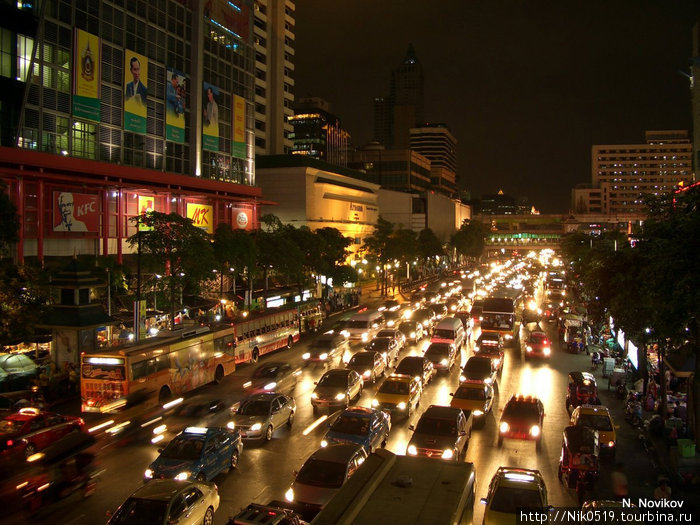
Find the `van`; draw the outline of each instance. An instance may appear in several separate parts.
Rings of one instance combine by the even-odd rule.
[[[385,322],[384,314],[378,311],[366,312],[355,314],[348,323],[346,329],[349,333],[352,340],[360,340],[364,343],[369,342],[380,329],[384,328]]]
[[[435,328],[430,342],[444,342],[453,344],[458,350],[464,345],[466,338],[466,334],[463,323],[459,318],[453,317],[447,317],[440,321]]]

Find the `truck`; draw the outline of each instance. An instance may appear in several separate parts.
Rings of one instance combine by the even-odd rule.
[[[473,463],[445,461],[438,459],[396,455],[384,449],[380,449],[373,453],[312,521],[313,525],[357,525],[371,523],[399,523],[407,525],[458,525],[472,523],[476,475]]]

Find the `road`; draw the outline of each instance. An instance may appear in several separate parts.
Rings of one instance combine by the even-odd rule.
[[[550,504],[557,506],[576,506],[575,494],[561,485],[557,478],[562,431],[569,421],[564,402],[569,370],[589,370],[591,360],[585,355],[569,355],[554,342],[551,359],[540,362],[524,360],[520,342],[506,349],[504,368],[498,386],[494,409],[485,426],[473,432],[466,459],[475,464],[477,473],[476,505],[473,522],[480,523],[483,515],[483,505],[478,504],[479,498],[485,497],[489,481],[499,466],[522,467],[540,470],[547,484]],[[228,517],[251,502],[266,503],[271,500],[282,500],[293,479],[293,473],[320,445],[326,427],[323,423],[304,436],[304,432],[315,420],[309,400],[314,384],[326,369],[323,365],[302,367],[302,356],[310,339],[305,339],[292,348],[264,357],[260,361],[285,359],[302,370],[294,394],[297,404],[297,412],[293,428],[280,428],[270,442],[264,444],[246,443],[238,468],[229,474],[221,474],[215,479],[222,501],[216,515],[215,524],[225,524]],[[96,493],[89,499],[82,501],[68,499],[36,517],[35,523],[83,525],[103,523],[106,510],[114,509],[142,483],[143,472],[158,453],[145,434],[138,442],[121,447],[104,443],[99,459],[104,471]],[[499,413],[512,393],[532,394],[540,397],[545,406],[542,449],[536,453],[534,442],[506,440],[502,448],[497,448],[497,430]],[[398,454],[404,454],[410,435],[408,425],[417,421],[423,409],[431,404],[448,405],[459,380],[459,369],[455,366],[448,375],[439,376],[425,389],[419,410],[407,421],[394,421],[387,449]],[[245,395],[244,384],[256,366],[243,366],[219,385],[206,387],[202,394],[224,400],[232,405]],[[400,356],[420,354],[428,344],[427,338],[416,345],[408,345]],[[360,405],[369,406],[377,386],[367,385],[361,396]],[[461,351],[462,364],[472,354],[470,342]],[[228,420],[227,413],[222,413],[217,423],[224,425]],[[556,342],[555,324],[546,328]]]

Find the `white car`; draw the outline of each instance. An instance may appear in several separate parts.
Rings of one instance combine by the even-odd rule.
[[[210,482],[182,481],[171,479],[157,479],[149,482],[138,489],[117,509],[108,521],[108,525],[135,525],[147,522],[153,525],[167,525],[175,523],[179,525],[212,525],[214,520],[214,514],[218,508],[220,500],[216,484]]]

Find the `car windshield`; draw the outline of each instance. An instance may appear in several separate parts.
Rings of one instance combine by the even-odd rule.
[[[350,321],[349,321],[347,326],[348,328],[363,329],[367,329],[369,325],[368,321],[356,320],[352,320]]]
[[[329,339],[320,339],[311,342],[310,347],[311,348],[319,349],[323,350],[327,350],[333,347],[333,340]]]
[[[547,343],[547,339],[545,335],[543,334],[532,334],[530,337],[530,343],[539,344],[545,344]]]
[[[355,417],[351,416],[345,416],[341,415],[330,427],[331,431],[340,433],[358,435],[365,435],[368,433],[369,423],[368,418]]]
[[[443,339],[454,339],[455,337],[455,332],[454,330],[444,329],[436,329],[433,335],[433,337]]]
[[[200,458],[204,443],[204,439],[200,438],[189,438],[175,438],[168,444],[161,454],[161,457],[169,459],[190,460],[196,460]]]
[[[523,509],[538,509],[544,506],[540,496],[539,491],[520,487],[500,487],[495,493],[491,502],[490,511],[513,514]]]
[[[111,519],[110,523],[122,525],[149,525],[157,523],[163,523],[167,509],[168,501],[143,499],[131,497],[124,503]]]
[[[539,419],[537,407],[534,403],[508,403],[505,408],[503,414],[503,418],[521,418],[535,421]]]
[[[376,337],[378,338],[382,337],[393,338],[395,335],[395,333],[392,329],[391,331],[387,330],[382,330],[377,333]]]
[[[415,432],[422,434],[445,436],[454,436],[457,432],[456,422],[452,420],[423,417],[418,422]]]
[[[467,362],[464,368],[464,372],[468,375],[471,375],[475,377],[482,377],[490,375],[491,371],[491,362],[490,358],[486,358],[480,359],[470,358]]]
[[[267,400],[252,400],[245,402],[240,406],[238,410],[238,414],[242,415],[253,416],[264,416],[269,414],[270,410],[270,402]]]
[[[403,360],[395,370],[395,374],[404,374],[409,375],[422,373],[422,363],[418,361],[412,360],[407,361]]]
[[[348,384],[347,376],[339,374],[327,374],[322,377],[318,383],[318,386],[325,387],[340,387],[345,388]]]
[[[612,425],[611,421],[609,417],[605,415],[581,414],[578,421],[578,424],[584,426],[592,428],[595,430],[604,431],[612,431]]]
[[[379,389],[378,392],[382,393],[391,394],[396,394],[403,395],[408,394],[409,390],[409,384],[404,381],[385,381]]]
[[[447,357],[449,353],[448,346],[436,345],[431,345],[426,351],[424,355],[427,358],[433,360],[437,359],[441,359]]]
[[[345,480],[346,468],[345,464],[310,458],[303,466],[296,478],[296,483],[321,487],[334,488],[339,488]]]
[[[458,399],[473,400],[477,400],[481,401],[485,400],[485,392],[483,388],[458,388],[456,392],[454,393],[454,397]]]
[[[370,353],[358,353],[353,356],[349,362],[350,366],[354,365],[361,366],[369,365],[370,366],[374,364],[374,354]]]
[[[414,323],[407,323],[403,322],[399,327],[399,330],[403,333],[407,335],[409,334],[416,329],[416,327]]]
[[[268,367],[263,367],[259,368],[253,373],[252,378],[264,378],[275,377],[280,367],[276,366],[272,366]]]

